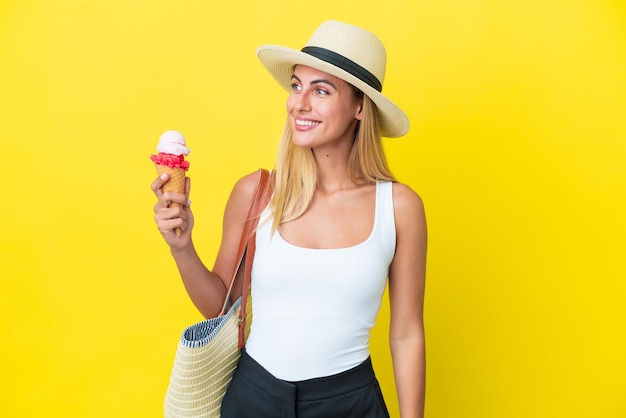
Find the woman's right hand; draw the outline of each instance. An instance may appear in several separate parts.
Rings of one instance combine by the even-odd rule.
[[[154,207],[154,218],[160,232],[169,246],[173,250],[185,248],[191,242],[191,233],[194,224],[194,220],[190,205],[189,195],[190,193],[190,177],[185,178],[185,194],[168,191],[164,193],[163,186],[169,179],[168,174],[162,174],[151,184],[151,188],[158,200]],[[181,232],[180,236],[177,236],[175,229],[180,228]]]

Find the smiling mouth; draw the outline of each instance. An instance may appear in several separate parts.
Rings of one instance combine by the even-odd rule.
[[[307,127],[316,126],[320,124],[321,122],[314,121],[308,120],[304,120],[296,119],[295,122],[296,125],[299,126]]]

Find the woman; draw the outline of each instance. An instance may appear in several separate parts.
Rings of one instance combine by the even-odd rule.
[[[222,417],[387,417],[388,413],[369,359],[368,343],[388,277],[391,313],[390,342],[401,417],[423,417],[425,381],[425,352],[423,314],[426,249],[426,224],[421,198],[407,186],[395,182],[386,164],[380,136],[399,137],[409,130],[405,114],[381,93],[385,69],[385,49],[376,36],[358,27],[335,21],[323,22],[301,51],[272,45],[261,46],[256,52],[269,73],[288,91],[286,124],[274,173],[274,195],[262,215],[257,232],[252,279],[254,318],[249,338],[222,405]],[[234,187],[225,210],[222,242],[212,271],[205,267],[195,250],[191,237],[193,218],[188,202],[189,181],[184,195],[161,191],[168,177],[159,177],[151,186],[159,200],[155,207],[155,220],[172,253],[192,301],[207,318],[219,314],[226,292],[226,285],[256,183],[256,173],[243,177]],[[180,202],[182,209],[168,207],[169,202]],[[183,230],[180,237],[174,233],[175,227]]]

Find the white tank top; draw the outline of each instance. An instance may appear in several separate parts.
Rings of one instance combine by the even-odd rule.
[[[369,357],[369,340],[381,303],[391,262],[395,253],[396,235],[391,182],[378,182],[376,186],[376,203],[374,224],[370,236],[363,242],[351,247],[336,249],[312,249],[295,246],[285,241],[277,231],[271,237],[271,221],[269,208],[263,212],[256,235],[256,250],[252,273],[252,305],[253,317],[250,334],[246,346],[247,353],[279,380],[296,381],[332,375],[357,366]]]

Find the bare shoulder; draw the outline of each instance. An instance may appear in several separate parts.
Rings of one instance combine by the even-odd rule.
[[[420,196],[409,186],[401,183],[394,183],[393,188],[393,194],[394,210],[396,214],[396,220],[400,222],[414,221],[424,218],[424,205]]]
[[[251,201],[256,190],[257,186],[259,182],[259,172],[255,171],[244,176],[237,181],[233,188],[232,194],[244,198],[249,197]]]
[[[231,193],[227,206],[227,215],[233,215],[237,218],[245,219],[248,213],[248,209],[253,201],[256,190],[259,183],[259,171],[254,172],[246,175],[238,180],[235,184]]]
[[[242,233],[256,190],[259,178],[258,171],[244,176],[237,181],[233,187],[224,212],[223,223],[223,229],[221,245],[212,271],[219,276],[224,282],[226,287],[230,284],[227,279],[232,275],[232,267],[236,262],[237,253]]]
[[[394,183],[393,193],[394,211],[397,245],[394,259],[391,270],[390,281],[395,283],[394,295],[398,295],[397,289],[401,289],[400,294],[406,293],[411,295],[411,286],[423,286],[423,280],[425,273],[425,269],[428,234],[424,206],[421,197],[407,185]],[[398,283],[405,284],[398,287]]]

